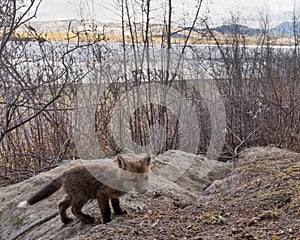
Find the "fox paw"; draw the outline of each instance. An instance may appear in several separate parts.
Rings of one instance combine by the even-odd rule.
[[[105,224],[111,222],[111,218],[103,218],[103,224]]]
[[[127,214],[127,211],[125,210],[121,210],[123,209],[120,210],[115,212],[115,215],[122,215]]]
[[[65,224],[67,224],[73,221],[73,219],[66,217],[68,218],[65,218],[61,221]]]
[[[92,217],[88,215],[86,215],[84,219],[84,223],[86,224],[90,224],[95,222],[95,218]]]
[[[120,215],[127,214],[127,211],[123,209],[123,211],[122,209],[120,214],[122,214]]]

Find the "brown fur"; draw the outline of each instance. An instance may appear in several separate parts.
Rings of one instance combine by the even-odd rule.
[[[26,204],[31,205],[36,203],[46,198],[58,190],[62,185],[66,193],[65,197],[59,202],[59,211],[62,222],[66,224],[73,220],[66,215],[66,210],[70,207],[73,214],[83,222],[86,223],[91,223],[95,221],[95,219],[89,215],[85,214],[81,211],[82,207],[91,199],[97,199],[104,223],[111,222],[111,211],[109,205],[109,201],[110,201],[115,214],[123,214],[127,211],[122,210],[119,203],[119,198],[127,192],[127,190],[133,190],[137,192],[144,193],[147,191],[150,160],[151,160],[150,156],[137,160],[131,160],[118,156],[118,165],[95,163],[77,165],[65,171],[42,189],[27,200]],[[106,182],[107,180],[117,186],[117,189],[104,185],[97,176],[98,176]],[[121,170],[121,169],[126,170],[126,172]]]

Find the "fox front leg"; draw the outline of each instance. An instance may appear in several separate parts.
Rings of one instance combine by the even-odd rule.
[[[111,201],[112,206],[115,214],[119,215],[126,214],[127,214],[127,211],[122,209],[120,206],[120,202],[118,198],[112,198]]]
[[[103,196],[99,194],[101,196],[97,196],[97,198],[100,210],[102,215],[103,223],[103,224],[107,223],[111,221],[111,212],[109,204],[109,198]]]

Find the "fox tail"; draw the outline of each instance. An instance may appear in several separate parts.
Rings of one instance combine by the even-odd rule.
[[[27,200],[23,201],[18,204],[18,208],[23,208],[36,203],[48,197],[54,193],[61,188],[62,185],[60,177],[59,177],[55,179],[54,179],[43,188],[32,196]]]

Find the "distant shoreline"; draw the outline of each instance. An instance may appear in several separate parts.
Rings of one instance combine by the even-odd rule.
[[[75,33],[59,32],[46,32],[35,35],[20,31],[14,34],[13,39],[22,39],[30,41],[44,42],[48,41],[49,42],[96,42],[122,44],[123,42],[122,38],[123,36],[119,34],[106,34],[84,33],[79,34]],[[223,36],[219,34],[216,38],[218,43],[213,39],[205,38],[198,38],[194,36],[190,37],[187,43],[189,45],[193,45],[212,46],[220,44],[220,45],[225,46],[231,46],[235,43],[233,37],[227,34]],[[286,47],[290,48],[295,46],[294,39],[292,38],[275,38],[270,42],[265,42],[263,46],[282,47]],[[239,42],[240,46],[255,47],[262,46],[262,42],[260,41],[259,37],[247,37],[244,42]],[[161,36],[153,36],[148,39],[149,44],[166,44],[166,39]],[[179,37],[171,37],[171,44],[181,45],[185,44],[187,38]],[[135,44],[143,44],[144,42],[142,36],[138,36],[134,38]],[[125,44],[132,44],[132,39],[130,35],[125,35]],[[0,31],[0,37],[2,34]]]

